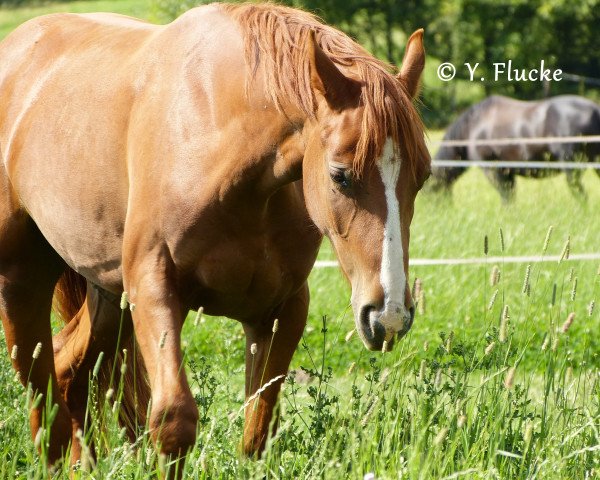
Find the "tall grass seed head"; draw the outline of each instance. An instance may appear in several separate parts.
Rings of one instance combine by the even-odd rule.
[[[422,289],[422,280],[419,278],[415,278],[415,280],[413,284],[412,295],[413,299],[418,299],[421,293]]]
[[[501,247],[501,252],[503,252],[505,251],[505,247],[503,231],[501,227],[499,230],[500,245]]]
[[[38,342],[35,347],[32,354],[32,357],[34,360],[39,358],[40,354],[41,354],[42,344],[41,342]]]
[[[36,433],[34,441],[34,445],[37,450],[39,450],[41,445],[41,443],[45,433],[45,429],[41,426]]]
[[[449,430],[447,427],[443,427],[437,434],[433,440],[433,444],[434,446],[438,446],[442,444],[445,440]]]
[[[493,341],[485,348],[484,353],[486,356],[491,354],[495,347],[496,344],[497,343]]]
[[[589,305],[588,308],[588,312],[587,312],[589,317],[591,317],[593,315],[595,304],[595,302],[596,301],[592,300]]]
[[[451,331],[448,336],[446,342],[445,348],[448,354],[449,352],[449,355],[452,351],[452,345],[454,336],[454,332],[452,331]]]
[[[567,333],[573,322],[575,317],[575,313],[571,312],[563,324],[561,328],[561,332],[564,334]]]
[[[441,368],[437,370],[434,381],[434,386],[435,388],[439,388],[441,386],[442,378],[442,372]]]
[[[570,236],[568,236],[562,251],[558,262],[560,263],[564,260],[568,260],[570,253]]]
[[[504,383],[505,388],[510,390],[513,387],[514,383],[514,379],[516,371],[516,366],[515,368],[514,366],[509,369],[505,378]]]
[[[350,340],[353,336],[355,332],[355,329],[351,329],[345,336],[345,341],[347,342],[351,341]]]
[[[417,310],[419,314],[420,315],[424,315],[426,312],[426,297],[424,289],[422,289],[420,294],[417,300]]]
[[[531,264],[528,264],[526,268],[523,285],[522,288],[522,293],[524,294],[528,294],[529,290],[529,286],[531,270]]]
[[[203,312],[203,307],[201,306],[196,313],[195,317],[194,318],[194,323],[193,321],[194,326],[198,326],[199,323],[204,323]]]
[[[550,240],[552,232],[554,227],[551,225],[550,227],[549,225],[548,231],[547,231],[543,246],[543,254],[545,254],[547,250]]]
[[[488,254],[489,248],[489,244],[488,237],[486,234],[484,237],[484,255],[487,256]]]
[[[279,320],[275,318],[272,329],[272,333],[276,333],[278,331],[279,325]]]
[[[120,305],[121,310],[125,310],[127,307],[129,299],[128,294],[125,290],[122,294],[121,298]]]
[[[497,288],[492,295],[492,296],[488,305],[488,311],[491,311],[494,305],[499,292],[499,291]]]
[[[252,343],[250,347],[250,351],[252,355],[255,355],[257,352],[257,345],[256,343]]]
[[[551,349],[554,353],[557,350],[559,342],[559,336],[557,335],[555,335],[552,341]]]
[[[577,292],[578,279],[576,276],[573,280],[573,284],[570,297],[571,301],[575,301],[576,296]]]
[[[499,267],[496,265],[494,265],[491,271],[490,276],[490,284],[491,286],[495,286],[499,283],[501,274]]]

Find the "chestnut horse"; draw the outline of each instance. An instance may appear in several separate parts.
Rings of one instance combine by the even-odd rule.
[[[115,14],[53,14],[27,22],[0,43],[0,309],[9,351],[17,344],[12,365],[36,392],[46,393],[49,384],[58,411],[49,433],[49,463],[58,460],[72,441],[72,462],[81,454],[76,432],[84,427],[89,373],[101,351],[114,355],[120,330],[121,342],[136,340],[146,369],[151,395],[149,428],[162,453],[181,459],[195,443],[198,412],[183,369],[180,334],[187,311],[203,306],[206,313],[240,320],[246,335],[246,399],[270,379],[278,378],[246,407],[243,449],[252,456],[264,449],[279,389],[306,322],[309,300],[307,281],[323,235],[330,237],[351,287],[356,328],[368,349],[377,350],[409,331],[415,314],[407,282],[409,233],[415,197],[431,170],[422,124],[413,103],[424,64],[422,29],[410,36],[398,75],[345,35],[304,12],[273,5],[214,5],[193,9],[169,25],[157,26]],[[53,295],[58,294],[59,309],[71,321],[52,339],[50,314]],[[32,436],[41,428],[46,401],[30,413]],[[126,291],[132,306],[120,328],[119,298]],[[268,355],[275,318],[279,327]],[[39,358],[31,359],[37,343],[42,343]]]

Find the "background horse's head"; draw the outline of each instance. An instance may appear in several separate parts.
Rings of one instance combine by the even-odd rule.
[[[395,336],[402,336],[412,327],[414,308],[408,283],[409,229],[413,214],[415,197],[429,173],[430,159],[424,141],[422,125],[412,103],[424,65],[424,53],[421,30],[410,36],[400,74],[395,77],[381,69],[364,69],[355,76],[352,70],[342,73],[311,36],[308,56],[311,70],[311,84],[317,99],[317,113],[308,140],[304,163],[304,186],[307,205],[313,221],[332,241],[343,270],[352,285],[352,303],[356,328],[368,349],[380,350],[385,339],[390,345]]]

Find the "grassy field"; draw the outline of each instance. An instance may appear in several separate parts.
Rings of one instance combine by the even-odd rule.
[[[190,455],[186,473],[189,478],[345,478],[360,479],[369,472],[378,478],[559,479],[600,478],[600,309],[591,306],[600,300],[600,262],[566,261],[531,264],[509,264],[502,261],[466,266],[424,266],[411,268],[410,277],[422,280],[424,299],[410,334],[391,352],[376,354],[366,351],[356,335],[345,339],[353,328],[349,288],[337,268],[315,269],[310,278],[312,300],[305,337],[295,356],[281,399],[282,422],[263,459],[247,461],[237,451],[242,429],[244,339],[241,325],[228,319],[208,318],[195,327],[191,313],[184,330],[184,350],[202,419],[195,448]],[[450,195],[420,194],[411,231],[411,258],[467,258],[484,256],[484,240],[487,235],[490,256],[561,255],[568,239],[570,253],[600,252],[600,178],[590,171],[583,180],[589,198],[585,205],[571,197],[563,175],[543,180],[518,179],[515,203],[505,206],[479,169],[473,169],[458,181]],[[15,380],[7,354],[0,358],[0,478],[48,478],[48,474],[31,441],[28,427],[26,390]],[[149,478],[163,467],[145,435],[134,446],[124,440],[114,416],[112,398],[101,405],[90,432],[99,457],[91,472],[76,471],[75,478]],[[52,10],[88,11],[112,10],[144,17],[151,14],[146,1],[105,0],[56,4],[38,9],[0,10],[0,37],[26,18]],[[330,246],[325,242],[319,258],[334,259]],[[68,479],[68,468],[59,468],[52,477]],[[493,286],[490,278],[495,266],[501,274]],[[431,139],[439,139],[442,132],[430,132]],[[575,313],[573,323],[565,325],[570,313]]]
[[[600,371],[599,346],[600,309],[590,310],[591,301],[600,297],[600,262],[563,261],[531,265],[528,294],[523,293],[527,264],[490,263],[477,266],[413,267],[411,274],[423,280],[426,310],[418,314],[412,331],[391,353],[375,354],[366,351],[355,335],[346,342],[346,334],[353,329],[347,285],[337,269],[315,269],[310,278],[312,301],[308,328],[293,361],[294,374],[287,380],[280,403],[284,418],[262,461],[248,461],[237,453],[242,430],[243,376],[243,333],[238,323],[222,318],[207,318],[196,327],[190,317],[184,329],[184,345],[189,371],[203,420],[185,472],[191,478],[358,478],[373,471],[377,478],[527,478],[554,479],[597,478],[600,467]],[[600,226],[593,207],[600,202],[600,180],[590,171],[584,179],[590,197],[586,207],[571,199],[563,176],[541,181],[520,180],[515,203],[506,208],[479,170],[472,170],[457,182],[451,197],[423,194],[418,199],[411,240],[412,256],[423,258],[481,257],[484,253],[484,236],[488,235],[490,256],[541,254],[549,225],[554,226],[545,254],[560,254],[569,235],[571,253],[599,251]],[[44,478],[45,471],[29,439],[26,394],[14,378],[6,355],[1,357],[0,428],[0,478]],[[77,478],[146,478],[161,468],[145,436],[134,447],[122,439],[109,401],[101,417],[108,428],[108,435],[91,428],[100,457],[92,473],[78,472]],[[493,287],[489,282],[493,266],[500,267],[500,282]],[[333,258],[328,244],[323,246],[321,259]],[[569,328],[564,325],[571,311],[576,315]],[[54,478],[67,478],[66,470],[59,470]],[[509,317],[502,315],[507,304]],[[323,334],[323,315],[327,318]]]

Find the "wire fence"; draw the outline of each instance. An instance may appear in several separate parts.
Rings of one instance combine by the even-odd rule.
[[[575,161],[570,162],[560,161],[530,161],[520,160],[516,161],[504,160],[459,160],[437,159],[432,161],[432,166],[441,168],[462,167],[471,167],[475,166],[488,169],[523,169],[572,170],[585,170],[589,169],[600,170],[600,163]],[[518,137],[511,138],[479,139],[445,140],[429,142],[431,146],[467,146],[471,147],[480,146],[532,145],[549,144],[578,143],[576,144],[600,143],[600,135],[587,135],[589,136],[537,137],[528,138]]]
[[[473,258],[443,258],[433,259],[421,258],[409,259],[409,266],[450,266],[469,265],[492,264],[535,263],[569,261],[587,261],[600,260],[600,253],[583,253],[579,254],[571,254],[567,259],[560,255],[532,256],[492,256]],[[331,268],[338,267],[339,263],[334,260],[320,260],[315,263],[315,268]]]

